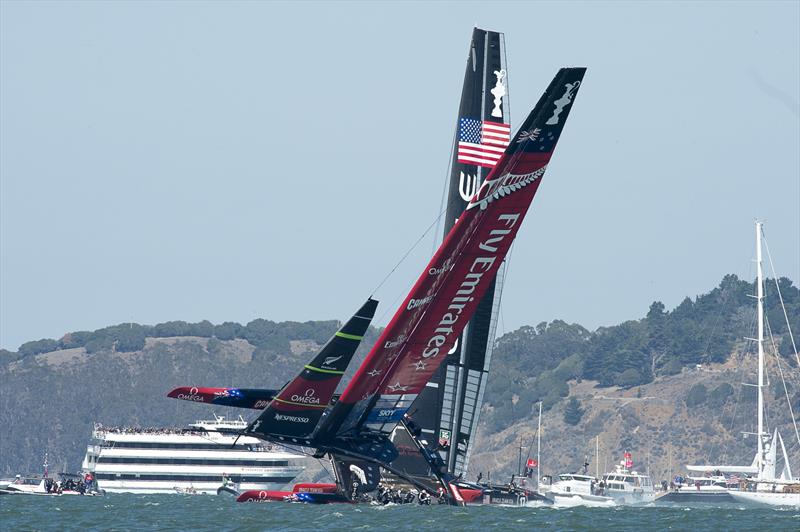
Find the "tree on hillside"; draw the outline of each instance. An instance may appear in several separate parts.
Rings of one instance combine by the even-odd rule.
[[[241,324],[234,322],[225,322],[214,327],[214,336],[220,340],[233,340],[234,338],[238,338],[242,336],[244,328]]]
[[[714,406],[723,406],[728,399],[734,392],[734,388],[728,383],[722,383],[710,392],[708,396],[709,403]]]
[[[689,391],[685,399],[685,402],[688,407],[694,407],[704,403],[707,399],[707,390],[703,384],[699,384],[699,383],[692,386]]]
[[[93,332],[91,331],[77,331],[75,332],[67,333],[59,340],[60,348],[63,349],[67,349],[83,347],[92,338]]]
[[[18,351],[21,357],[49,352],[58,349],[58,343],[56,340],[47,338],[35,341],[30,341],[23,344],[19,347]]]
[[[203,320],[203,321],[196,323],[189,324],[188,331],[189,335],[194,336],[209,338],[214,335],[214,326],[211,322],[207,320]]]
[[[165,337],[188,336],[190,335],[191,325],[184,321],[170,321],[168,322],[156,324],[152,334],[155,337]]]
[[[647,346],[647,350],[650,356],[650,373],[654,375],[662,360],[666,356],[668,349],[668,343],[665,332],[666,322],[666,315],[664,311],[665,307],[663,303],[659,301],[654,301],[650,307],[646,319],[648,337]]]
[[[584,411],[581,407],[580,403],[574,396],[569,399],[566,405],[564,415],[564,422],[570,425],[575,426],[581,421]]]
[[[5,349],[0,349],[0,364],[4,364],[19,359],[20,357],[19,353],[10,351]]]
[[[617,376],[616,382],[620,387],[629,388],[648,382],[649,379],[645,379],[640,371],[634,368],[628,368]]]

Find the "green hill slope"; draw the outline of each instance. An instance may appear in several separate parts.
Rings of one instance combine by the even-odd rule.
[[[550,473],[576,468],[594,448],[594,438],[599,436],[608,466],[626,448],[636,452],[656,474],[688,461],[750,460],[751,440],[742,440],[740,432],[753,429],[752,393],[741,395],[739,383],[752,380],[753,365],[744,357],[745,341],[754,322],[753,285],[728,274],[711,292],[683,302],[670,312],[655,301],[644,318],[593,331],[558,320],[512,331],[498,339],[470,471],[492,472],[493,477],[508,475],[516,468],[519,445],[528,446],[536,426],[535,403],[542,399],[545,408],[544,461]],[[17,352],[0,351],[0,447],[0,475],[40,471],[44,451],[56,469],[77,470],[94,421],[108,425],[179,426],[212,415],[209,407],[165,398],[166,392],[178,385],[279,387],[288,381],[337,328],[334,321],[276,323],[261,319],[245,325],[173,322],[151,326],[125,324],[22,344]],[[800,459],[800,445],[794,440],[786,406],[778,406],[784,390],[776,388],[779,359],[787,376],[795,412],[800,411],[800,373],[795,365],[773,282],[767,282],[767,315],[782,357],[770,359],[771,390],[770,426],[780,426],[792,454]],[[788,279],[779,280],[794,331],[800,330],[800,294]],[[351,365],[351,374],[378,336],[372,328]],[[215,407],[215,414],[254,416],[254,412]]]

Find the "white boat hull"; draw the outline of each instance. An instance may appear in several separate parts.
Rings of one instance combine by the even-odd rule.
[[[560,495],[549,493],[546,495],[553,500],[555,507],[560,507],[564,508],[581,506],[592,507],[611,507],[616,506],[614,500],[608,497],[574,494],[568,495],[564,494]]]
[[[764,491],[731,491],[729,493],[736,501],[761,505],[774,506],[800,507],[800,493],[788,493]]]
[[[222,486],[222,482],[193,482],[195,483],[168,481],[110,481],[106,480],[99,483],[100,488],[109,493],[163,494],[189,493],[214,495],[218,495],[218,489]],[[250,490],[274,490],[284,488],[283,484],[251,483],[241,483],[240,488],[242,492]]]
[[[655,498],[655,492],[651,491],[647,492],[643,491],[625,492],[619,491],[611,491],[608,495],[614,500],[617,505],[645,505],[654,502]]]

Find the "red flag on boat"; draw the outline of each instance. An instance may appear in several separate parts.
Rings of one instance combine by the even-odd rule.
[[[625,452],[624,455],[625,466],[628,470],[629,469],[633,467],[632,454],[629,452]]]

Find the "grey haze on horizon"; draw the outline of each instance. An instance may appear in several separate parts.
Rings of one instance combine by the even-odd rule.
[[[662,300],[668,308],[714,287],[727,272],[753,278],[753,219],[761,217],[778,273],[800,283],[800,2],[621,3],[259,3],[1,2],[0,15],[0,347],[15,350],[22,342],[125,322],[290,320],[347,319],[439,214],[470,33],[473,25],[505,32],[508,53],[512,127],[516,129],[561,65],[588,66],[587,76],[544,181],[512,251],[498,334],[557,318],[594,328],[644,316],[652,300]],[[430,233],[375,295],[380,301],[377,325],[384,325],[429,258],[435,243]]]

